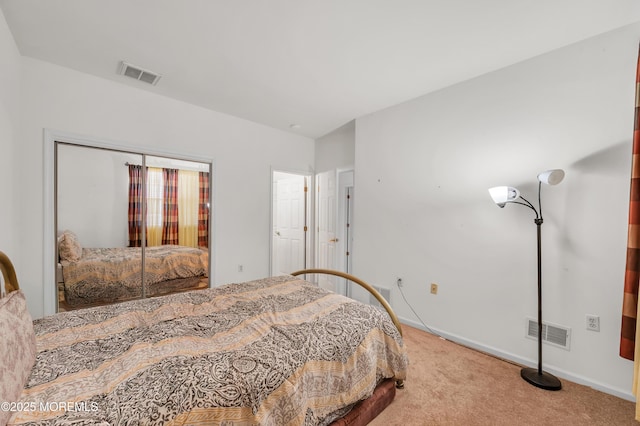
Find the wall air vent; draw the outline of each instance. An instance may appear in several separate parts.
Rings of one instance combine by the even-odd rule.
[[[376,286],[371,286],[374,287],[376,291],[377,290],[388,303],[391,304],[390,297],[390,289]],[[381,304],[379,302],[373,295],[369,293],[369,304],[376,307],[383,308]]]
[[[570,350],[570,340],[571,330],[570,328],[553,324],[547,323],[543,320],[542,325],[542,342],[568,350]],[[526,337],[537,340],[538,338],[538,321],[528,317],[526,323],[527,331]]]
[[[148,83],[152,85],[156,85],[158,81],[161,77],[161,75],[152,72],[123,61],[121,61],[119,69],[119,74],[127,76],[143,82]]]

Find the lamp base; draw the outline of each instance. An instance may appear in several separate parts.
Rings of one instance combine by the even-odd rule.
[[[560,380],[551,374],[543,371],[540,375],[537,368],[523,368],[521,371],[521,376],[524,380],[537,387],[547,390],[560,390],[562,386]]]

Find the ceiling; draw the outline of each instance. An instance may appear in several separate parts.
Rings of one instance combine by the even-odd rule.
[[[640,0],[225,0],[0,0],[0,6],[21,54],[136,87],[221,112],[313,138],[320,137],[354,119],[419,96],[640,20]],[[122,60],[162,75],[156,87],[116,74]]]

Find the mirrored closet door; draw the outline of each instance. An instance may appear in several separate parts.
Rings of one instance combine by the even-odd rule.
[[[57,235],[56,274],[58,300],[57,310],[62,311],[149,297],[181,291],[206,288],[209,284],[211,164],[61,142],[55,142],[55,226]]]

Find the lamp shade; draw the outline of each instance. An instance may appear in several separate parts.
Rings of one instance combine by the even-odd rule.
[[[560,183],[563,179],[565,175],[564,171],[560,169],[555,169],[551,170],[545,171],[538,175],[538,180],[543,183],[550,185],[556,185]]]
[[[493,200],[499,207],[503,208],[506,203],[514,201],[520,197],[520,193],[518,189],[513,187],[503,186],[493,187],[488,190]]]

